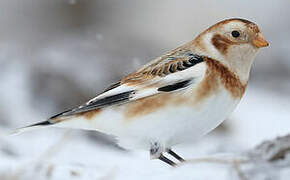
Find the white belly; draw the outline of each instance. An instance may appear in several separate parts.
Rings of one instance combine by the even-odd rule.
[[[203,104],[194,108],[190,106],[183,105],[177,106],[179,107],[170,106],[143,117],[136,117],[139,118],[127,124],[125,129],[119,134],[121,142],[119,142],[127,147],[135,140],[140,141],[140,145],[138,141],[136,145],[143,146],[142,142],[150,143],[150,142],[155,140],[162,143],[167,147],[170,147],[177,144],[187,142],[191,142],[206,134],[215,128],[228,117],[233,110],[234,110],[240,99],[233,99],[227,91],[220,91],[219,94],[208,98]],[[148,144],[145,143],[146,149]],[[124,137],[123,143],[122,141],[122,137]]]
[[[95,130],[108,134],[113,135],[117,137],[121,146],[131,149],[137,148],[148,149],[150,145],[153,141],[157,141],[166,147],[170,147],[179,143],[190,142],[206,134],[215,128],[224,120],[228,117],[230,113],[234,110],[240,99],[233,99],[227,91],[221,88],[217,93],[209,97],[200,104],[194,107],[183,104],[176,106],[166,106],[153,112],[143,116],[138,116],[128,121],[124,119],[123,110],[124,107],[112,107],[104,109],[98,116],[91,120],[86,120],[82,118],[76,118],[60,124],[59,126],[73,128],[75,123],[75,128]]]

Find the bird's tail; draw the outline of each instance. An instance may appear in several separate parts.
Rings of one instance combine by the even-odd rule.
[[[56,127],[65,128],[78,129],[95,130],[94,126],[91,125],[89,121],[84,121],[83,117],[75,114],[74,113],[70,114],[71,110],[68,110],[53,116],[47,120],[45,121],[39,122],[31,125],[16,129],[8,133],[8,135],[17,135],[22,133],[25,132],[38,129],[49,127]]]
[[[27,132],[33,130],[44,128],[51,126],[55,124],[55,122],[53,122],[51,119],[44,121],[38,123],[32,124],[31,125],[16,129],[12,130],[6,134],[11,136],[20,134],[24,132]]]
[[[67,113],[71,111],[72,110],[69,110],[62,112],[51,117],[47,120],[33,124],[20,128],[12,130],[11,132],[5,134],[12,135],[17,135],[22,133],[25,132],[33,130],[41,129],[42,128],[51,127],[64,121],[71,118],[73,116],[69,115],[64,116],[66,112]]]

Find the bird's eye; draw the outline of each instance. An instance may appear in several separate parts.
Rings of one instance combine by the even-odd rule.
[[[235,37],[236,38],[240,36],[240,33],[238,31],[234,30],[235,31],[231,31],[233,32],[231,33],[233,37]]]

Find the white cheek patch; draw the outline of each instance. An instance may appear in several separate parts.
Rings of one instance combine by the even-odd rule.
[[[202,43],[206,50],[206,52],[201,52],[202,55],[209,57],[213,59],[215,59],[219,60],[224,58],[223,56],[216,48],[212,43],[213,33],[206,33],[202,39]]]

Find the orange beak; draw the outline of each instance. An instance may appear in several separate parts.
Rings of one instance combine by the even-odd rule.
[[[258,33],[256,37],[252,40],[252,44],[256,47],[259,48],[268,46],[269,44],[264,38],[261,33]]]

